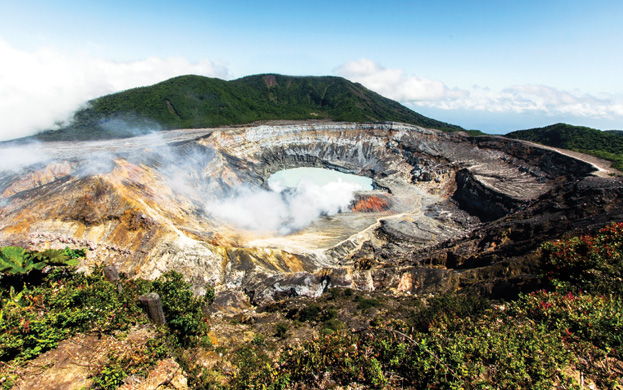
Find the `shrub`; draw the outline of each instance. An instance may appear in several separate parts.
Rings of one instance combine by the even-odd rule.
[[[135,375],[145,377],[148,375],[150,368],[156,365],[158,361],[167,357],[172,354],[167,345],[166,340],[162,337],[148,340],[143,348],[136,350],[130,350],[120,355],[109,354],[107,363],[93,377],[92,388],[96,389],[109,390],[118,388],[124,381],[129,376]]]
[[[433,324],[446,321],[453,318],[468,317],[480,314],[491,306],[491,302],[487,298],[474,295],[465,295],[454,293],[447,293],[432,298],[425,307],[413,313],[412,318],[412,325],[417,329],[421,331],[426,331]]]
[[[602,229],[596,235],[583,235],[565,240],[561,240],[545,243],[541,247],[546,275],[554,285],[563,288],[568,288],[587,291],[599,294],[612,294],[623,295],[623,223],[614,223]]]
[[[275,324],[275,335],[280,338],[285,338],[286,335],[289,327],[288,326],[286,323],[282,322]]]
[[[356,296],[354,301],[358,302],[357,308],[360,310],[365,310],[374,307],[380,307],[381,303],[378,299],[374,298],[363,298],[359,296]]]
[[[23,275],[35,270],[42,270],[46,265],[57,266],[78,266],[80,257],[81,259],[86,255],[84,250],[72,250],[68,248],[61,250],[48,249],[42,252],[32,251],[28,251],[20,247],[14,247],[10,246],[0,248],[0,272],[9,275]]]
[[[92,388],[98,390],[113,390],[118,388],[123,382],[128,375],[122,367],[120,362],[112,355],[108,364],[104,366],[97,376],[94,377],[92,383]]]
[[[156,279],[153,283],[153,288],[159,295],[161,299],[167,326],[177,343],[184,347],[200,344],[209,345],[210,342],[207,336],[209,329],[207,321],[207,317],[203,314],[202,308],[208,304],[210,297],[198,297],[193,294],[190,284],[184,281],[182,275],[174,271],[169,271]]]
[[[147,318],[138,304],[138,297],[142,294],[154,290],[160,294],[167,322],[166,328],[176,344],[186,347],[209,344],[207,319],[202,309],[207,302],[206,298],[194,296],[188,283],[184,282],[180,274],[174,272],[166,273],[153,282],[141,279],[131,280],[121,278],[123,293],[119,293],[116,285],[104,279],[102,267],[96,267],[90,274],[76,273],[72,268],[54,268],[36,285],[26,283],[20,292],[13,287],[0,289],[0,361],[27,360],[57,346],[59,342],[79,332],[94,330],[106,333],[116,330],[127,330],[131,325],[147,322]]]
[[[337,299],[343,297],[351,297],[353,294],[353,290],[350,288],[340,288],[334,287],[327,290],[330,296],[330,299]]]
[[[45,277],[41,285],[27,287],[19,293],[19,299],[10,291],[9,297],[2,297],[2,305],[0,327],[0,360],[6,361],[16,358],[23,360],[30,359],[51,348],[56,347],[58,343],[76,333],[96,329],[103,332],[126,328],[132,324],[146,320],[135,301],[140,291],[133,290],[129,285],[124,290],[124,294],[119,294],[116,286],[105,280],[100,270],[95,270],[89,275],[74,272],[70,270],[56,270]]]
[[[332,333],[341,330],[345,328],[345,327],[344,323],[336,319],[330,319],[326,321],[325,321],[322,326],[321,333],[326,334]]]
[[[336,317],[338,313],[338,309],[332,306],[322,308],[319,304],[313,303],[299,309],[294,309],[289,312],[286,316],[286,318],[297,321],[307,322],[314,321],[324,321],[329,320]]]
[[[311,321],[315,321],[319,319],[320,314],[322,311],[321,307],[317,304],[310,304],[298,311],[297,320],[305,322]]]

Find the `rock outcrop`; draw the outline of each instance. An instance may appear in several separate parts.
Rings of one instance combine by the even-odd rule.
[[[114,264],[130,275],[153,278],[168,270],[181,271],[200,293],[209,283],[221,290],[235,289],[246,292],[258,303],[289,295],[317,295],[330,286],[347,286],[362,289],[390,289],[410,293],[451,289],[484,281],[494,290],[492,279],[509,280],[531,271],[528,265],[500,265],[500,259],[511,259],[531,253],[539,240],[553,238],[579,227],[593,227],[621,215],[621,181],[589,177],[596,168],[589,163],[532,144],[493,136],[474,137],[394,123],[353,124],[326,123],[227,129],[177,130],[125,140],[75,143],[52,142],[36,146],[39,162],[0,172],[0,245],[21,245],[29,248],[58,247],[87,247],[89,254],[85,269],[96,263]],[[360,194],[359,199],[376,199],[371,207],[320,218],[307,227],[285,235],[239,229],[214,216],[206,205],[234,194],[241,186],[255,190],[267,189],[267,177],[280,169],[297,167],[321,167],[371,177],[376,188],[373,194]]]

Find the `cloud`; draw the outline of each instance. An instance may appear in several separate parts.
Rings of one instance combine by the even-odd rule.
[[[365,86],[385,96],[411,106],[424,106],[447,110],[468,110],[498,113],[531,113],[550,116],[563,115],[592,118],[623,118],[623,95],[604,94],[598,97],[592,95],[566,91],[549,86],[528,84],[511,86],[497,91],[484,87],[475,86],[469,89],[450,88],[440,81],[407,74],[401,69],[388,69],[368,59],[362,59],[346,63],[336,69],[335,73]]]
[[[335,70],[337,74],[353,81],[359,82],[368,88],[377,92],[382,95],[401,102],[424,102],[444,100],[450,100],[464,97],[470,93],[459,89],[450,89],[445,84],[440,81],[414,76],[406,75],[402,69],[387,69],[376,63],[366,58],[346,63]]]
[[[540,85],[516,85],[496,91],[474,87],[471,91],[468,99],[460,99],[452,101],[431,101],[425,102],[421,105],[450,110],[469,110],[499,113],[525,113],[544,114],[550,116],[556,116],[565,115],[577,117],[596,118],[623,118],[623,97],[614,95],[605,95],[601,97],[597,97],[587,94],[573,93],[548,86]]]
[[[40,130],[52,127],[56,122],[65,120],[86,101],[107,94],[135,87],[153,84],[178,75],[187,74],[196,74],[213,77],[228,78],[229,73],[226,68],[206,59],[193,63],[185,59],[177,57],[164,58],[154,57],[128,62],[119,62],[93,57],[88,54],[68,54],[52,47],[39,48],[33,51],[25,51],[16,49],[0,37],[0,97],[0,117],[2,121],[0,128],[0,140],[9,139],[33,134]]]

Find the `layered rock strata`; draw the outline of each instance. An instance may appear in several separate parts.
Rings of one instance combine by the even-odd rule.
[[[207,284],[216,284],[218,289],[241,289],[259,303],[286,295],[315,295],[332,286],[347,286],[362,289],[390,288],[411,293],[457,288],[467,283],[464,269],[494,265],[496,261],[472,259],[476,250],[482,251],[482,243],[476,243],[474,236],[530,210],[560,193],[596,169],[589,163],[523,142],[490,136],[474,137],[394,123],[346,124],[326,123],[227,129],[177,130],[124,140],[75,143],[49,143],[27,147],[38,151],[37,161],[0,172],[0,245],[20,245],[30,248],[87,247],[89,255],[85,269],[97,263],[114,264],[130,275],[153,278],[169,270],[181,271],[200,293]],[[268,176],[279,170],[296,167],[321,167],[371,177],[377,187],[373,193],[359,195],[358,199],[375,198],[387,200],[386,206],[321,217],[306,228],[285,235],[239,229],[214,216],[206,205],[232,195],[242,186],[254,190],[266,189]],[[618,211],[620,183],[612,178],[611,190]]]

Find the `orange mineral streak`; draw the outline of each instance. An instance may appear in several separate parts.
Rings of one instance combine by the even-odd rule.
[[[48,165],[43,169],[25,174],[21,174],[19,178],[12,183],[0,196],[2,198],[7,198],[18,193],[42,186],[59,178],[70,174],[72,169],[70,162],[61,162],[59,163],[52,163]]]
[[[380,212],[385,211],[389,209],[389,203],[387,200],[377,196],[368,197],[359,199],[357,203],[352,207],[352,211],[359,212]]]

